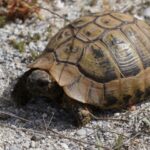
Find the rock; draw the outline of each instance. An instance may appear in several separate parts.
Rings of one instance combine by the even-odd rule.
[[[10,147],[9,145],[9,150],[20,150],[21,148],[19,146],[15,145],[11,145]]]
[[[15,28],[14,33],[15,35],[19,35],[20,33],[19,29],[17,28]]]
[[[36,144],[35,141],[31,141],[31,148],[35,148]]]
[[[65,143],[61,143],[61,145],[65,150],[69,150],[69,148],[67,144]]]
[[[30,142],[29,141],[25,141],[22,145],[23,147],[28,149],[30,146]]]
[[[45,142],[44,138],[43,140],[40,141],[41,144],[44,144]]]
[[[36,50],[37,48],[34,42],[30,42],[29,47],[30,50]]]
[[[34,134],[31,138],[32,141],[37,141],[37,138]]]
[[[86,136],[86,130],[82,128],[83,129],[78,130],[76,133],[77,135],[82,136]]]
[[[47,113],[43,113],[42,116],[43,118],[47,118],[48,117]]]
[[[120,115],[120,113],[115,113],[114,115],[115,117],[119,117]]]
[[[149,7],[145,9],[143,13],[144,17],[148,17],[149,19],[150,15],[150,7]]]
[[[39,51],[43,51],[45,48],[46,44],[45,44],[41,41],[40,43],[40,40],[37,44],[38,49]]]

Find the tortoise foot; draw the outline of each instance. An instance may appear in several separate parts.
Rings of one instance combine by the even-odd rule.
[[[79,110],[78,108],[78,112],[74,115],[76,115],[75,118],[75,125],[79,127],[85,126],[86,124],[90,122],[92,118],[90,113],[88,109],[86,108],[80,108]]]

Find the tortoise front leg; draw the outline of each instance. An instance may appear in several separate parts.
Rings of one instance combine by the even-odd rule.
[[[74,122],[75,126],[80,127],[84,126],[85,125],[91,121],[92,117],[91,113],[88,106],[70,98],[68,96],[64,95],[63,100],[63,108],[66,108],[64,109],[69,110],[69,112],[73,115],[74,119]]]
[[[90,113],[89,109],[85,106],[81,105],[83,106],[79,105],[78,106],[74,106],[72,110],[73,113],[75,117],[75,125],[79,126],[77,127],[83,126],[90,122],[92,119],[91,113]]]

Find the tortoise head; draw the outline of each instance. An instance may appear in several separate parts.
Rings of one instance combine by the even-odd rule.
[[[62,90],[49,74],[49,73],[44,70],[36,69],[38,70],[33,70],[29,76],[28,77],[26,83],[26,87],[29,93],[34,97],[42,96],[43,97],[47,97],[51,99],[55,99],[59,97],[62,93]]]
[[[34,96],[41,96],[45,95],[48,91],[48,87],[51,83],[51,79],[48,77],[50,77],[48,73],[46,71],[37,69],[38,70],[33,70],[29,76],[28,77],[26,83],[26,85],[25,85],[29,92]]]

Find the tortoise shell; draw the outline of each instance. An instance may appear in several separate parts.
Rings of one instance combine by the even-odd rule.
[[[107,12],[102,14],[98,13],[92,14],[92,15],[79,18],[62,29],[51,39],[42,55],[29,65],[30,68],[37,68],[45,70],[50,73],[50,74],[54,79],[64,90],[69,97],[80,102],[93,105],[102,108],[121,108],[142,101],[146,97],[150,87],[150,27],[146,23],[131,16],[130,15],[116,12]]]

